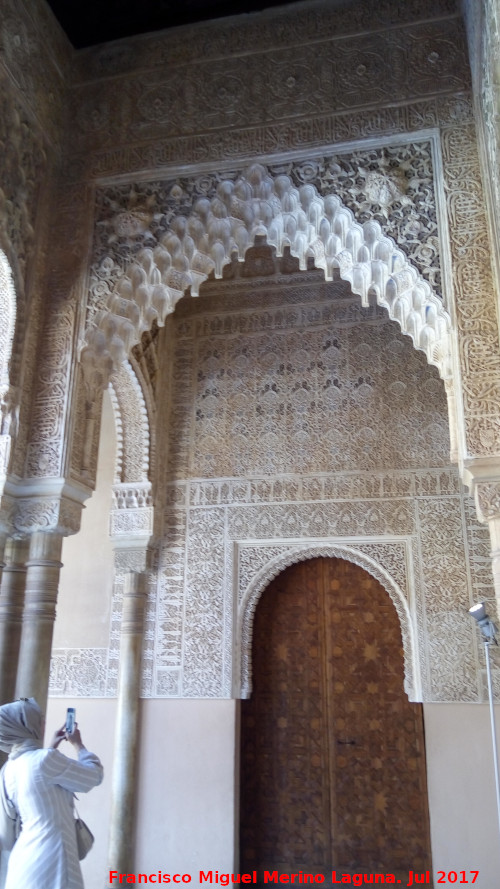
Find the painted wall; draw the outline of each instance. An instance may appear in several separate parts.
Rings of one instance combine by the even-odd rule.
[[[235,756],[235,717],[237,706],[235,701],[148,700],[143,702],[143,714],[140,758],[139,827],[137,842],[137,866],[140,870],[191,873],[193,884],[198,885],[199,870],[217,869],[221,872],[233,871],[234,866]]]
[[[237,702],[231,701],[146,700],[142,704],[142,728],[139,760],[137,766],[138,790],[138,809],[136,863],[137,872],[191,873],[191,885],[199,885],[199,871],[212,869],[227,872],[234,871],[235,777],[235,733]],[[95,846],[82,866],[86,889],[95,889],[110,885],[107,852],[109,829],[116,702],[108,700],[79,700],[51,699],[46,719],[48,737],[64,721],[66,706],[76,704],[77,718],[85,745],[101,757],[105,772],[103,784],[80,798],[78,805],[79,812],[96,836]],[[70,745],[63,745],[62,752],[71,756]]]
[[[500,883],[500,833],[496,806],[489,712],[488,705],[450,704],[424,704],[431,837],[434,870],[465,872],[471,884],[473,877],[467,872],[479,869],[479,875],[474,885],[476,889],[495,889]],[[496,706],[497,732],[500,736],[500,705]]]
[[[63,544],[59,594],[53,644],[54,648],[90,647],[107,647],[109,643],[109,620],[114,577],[113,552],[109,536],[109,517],[111,502],[111,489],[114,479],[115,453],[116,448],[113,411],[108,393],[106,391],[103,401],[99,457],[95,492],[87,502],[82,514],[81,530],[78,534],[64,539]]]

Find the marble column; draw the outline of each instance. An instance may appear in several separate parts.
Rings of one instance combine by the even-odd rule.
[[[109,870],[115,870],[121,873],[134,873],[135,818],[137,759],[140,724],[139,719],[142,653],[144,626],[144,614],[147,592],[147,574],[142,572],[130,572],[126,576],[121,627],[118,700],[112,784],[112,800],[109,851]]]
[[[26,578],[26,564],[29,552],[29,539],[9,539],[5,545],[4,566],[0,587],[0,704],[7,703],[15,698],[16,680],[22,628]]]
[[[25,602],[15,697],[35,697],[42,709],[46,709],[49,682],[50,662],[60,570],[62,564],[60,560],[63,536],[59,533],[38,531],[31,535],[30,541],[29,556],[27,563]]]

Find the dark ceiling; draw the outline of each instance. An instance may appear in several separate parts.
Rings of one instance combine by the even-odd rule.
[[[80,48],[142,33],[164,29],[225,16],[255,12],[271,7],[288,4],[291,0],[48,0],[50,7],[75,48]]]

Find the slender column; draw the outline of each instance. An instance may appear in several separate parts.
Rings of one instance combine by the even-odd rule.
[[[466,484],[474,491],[476,509],[479,521],[488,525],[490,535],[493,583],[497,607],[497,613],[500,617],[500,466],[490,467],[496,470],[496,477],[491,473],[490,477],[483,478],[478,474],[478,479],[474,478],[474,466],[466,468],[465,479]]]
[[[15,696],[16,680],[22,628],[26,578],[26,563],[29,551],[29,539],[23,539],[17,540],[11,539],[6,542],[5,553],[5,561],[0,588],[0,704],[10,702]]]
[[[38,531],[32,534],[30,541],[29,559],[27,565],[25,602],[16,689],[16,697],[35,697],[42,710],[46,708],[48,694],[50,662],[60,569],[62,565],[60,560],[63,536],[59,533]]]
[[[493,518],[489,518],[488,523],[492,548],[491,554],[492,562],[493,582],[497,606],[497,614],[500,614],[500,516]]]
[[[109,869],[124,873],[134,873],[135,810],[136,796],[137,758],[139,735],[139,715],[142,653],[144,625],[144,612],[147,588],[147,573],[130,572],[126,577],[121,628],[118,703],[112,783],[112,800],[109,851]]]

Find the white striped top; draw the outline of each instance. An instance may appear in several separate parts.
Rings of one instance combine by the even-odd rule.
[[[53,749],[40,749],[28,751],[7,763],[5,771],[5,784],[7,793],[17,806],[22,820],[22,832],[10,854],[5,889],[83,889],[83,882],[77,852],[73,805],[73,793],[87,791],[101,783],[103,775],[102,766],[97,756],[84,749],[79,752],[77,760],[72,759]]]

